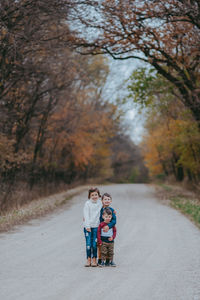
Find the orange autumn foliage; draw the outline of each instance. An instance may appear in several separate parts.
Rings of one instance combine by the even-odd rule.
[[[198,126],[194,121],[190,120],[171,119],[166,122],[162,122],[158,123],[156,127],[152,130],[150,130],[148,135],[144,137],[144,141],[142,146],[145,160],[147,166],[150,171],[151,176],[155,176],[162,173],[169,174],[174,172],[176,173],[178,167],[182,167],[186,176],[188,173],[196,180],[198,179],[200,167],[200,160],[198,155],[200,148],[200,137],[198,131]]]

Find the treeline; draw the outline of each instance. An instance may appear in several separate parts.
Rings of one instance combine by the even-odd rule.
[[[130,96],[140,107],[140,109],[144,109],[146,114],[146,132],[143,138],[142,146],[145,162],[150,172],[150,176],[155,179],[168,179],[175,180],[180,182],[184,180],[191,183],[197,187],[200,181],[200,134],[197,121],[194,118],[190,110],[184,106],[181,100],[180,95],[175,87],[157,73],[155,69],[140,68],[131,75],[128,88],[130,92]]]
[[[147,166],[153,176],[172,177],[180,181],[186,179],[197,186],[200,179],[200,51],[200,0],[189,1],[185,0],[148,1],[150,0],[139,1],[135,0],[131,1],[102,1],[100,5],[98,0],[76,1],[76,6],[73,12],[74,22],[88,31],[96,30],[96,35],[89,38],[78,30],[76,34],[76,47],[84,53],[107,53],[115,59],[123,60],[128,59],[133,62],[137,59],[142,62],[146,69],[137,70],[133,75],[129,88],[133,99],[148,111],[147,130],[143,145]],[[91,13],[84,14],[84,10],[90,8]],[[97,18],[91,18],[93,13]],[[75,14],[78,10],[79,16]],[[148,71],[151,67],[153,71]]]
[[[121,124],[121,113],[117,106],[102,98],[102,90],[109,71],[108,66],[104,57],[82,56],[74,52],[71,48],[73,38],[68,25],[69,5],[67,1],[55,0],[48,1],[44,0],[2,0],[0,4],[0,64],[1,68],[0,81],[0,165],[1,187],[0,207],[1,211],[18,206],[29,201],[35,197],[61,189],[61,184],[70,184],[79,180],[83,181],[89,178],[100,178],[100,180],[115,180],[120,172],[120,180],[132,181],[131,174],[134,162],[123,170],[117,167],[117,173],[115,167],[118,153],[126,162],[127,148],[119,146],[122,138],[126,143],[131,143],[129,139],[123,132]],[[139,171],[135,177],[136,182],[148,174],[144,170],[142,176]],[[127,160],[138,148],[132,143]],[[140,157],[141,168],[137,167],[137,170],[143,169],[142,157]]]

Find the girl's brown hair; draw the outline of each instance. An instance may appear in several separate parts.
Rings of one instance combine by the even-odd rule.
[[[96,188],[92,187],[91,187],[88,192],[88,199],[90,199],[90,197],[91,193],[95,192],[99,193],[98,194],[100,198],[101,196],[99,189],[95,187]]]

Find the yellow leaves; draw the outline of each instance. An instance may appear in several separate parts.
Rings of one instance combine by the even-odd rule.
[[[92,140],[89,134],[90,133],[80,131],[78,132],[77,132],[72,136],[70,137],[69,142],[70,142],[72,146],[71,151],[73,158],[75,166],[78,167],[84,168],[88,163],[94,151],[94,146],[93,148]]]
[[[107,105],[105,110],[103,107],[96,111],[95,104],[85,101],[85,97],[88,94],[83,91],[82,96],[79,97],[75,103],[66,101],[49,119],[47,129],[48,133],[48,137],[45,142],[44,148],[46,153],[45,158],[44,157],[46,166],[50,157],[52,161],[57,162],[57,166],[63,169],[69,168],[70,161],[78,172],[85,169],[89,165],[99,170],[105,167],[105,172],[101,173],[107,174],[110,173],[110,158],[111,154],[108,142],[113,133],[114,123],[111,117],[116,108],[112,105]],[[59,162],[62,156],[62,166]],[[104,165],[106,160],[107,167]]]
[[[145,150],[144,154],[144,158],[146,166],[149,170],[150,176],[154,176],[159,174],[163,172],[162,163],[161,165],[159,154],[157,150],[156,145],[153,144],[149,145],[147,141],[147,146],[149,149],[149,151]]]
[[[161,156],[163,160],[164,158],[164,154],[162,150],[161,152],[160,146],[163,145],[162,142],[163,133],[162,130],[158,130],[148,136],[145,137],[143,142],[141,146],[142,146],[142,151],[144,156],[144,160],[146,165],[149,170],[150,174],[150,176],[154,176],[161,173],[162,171]]]
[[[151,176],[154,176],[171,169],[171,163],[173,163],[176,168],[180,165],[187,170],[194,174],[198,174],[200,167],[199,151],[200,147],[200,138],[198,129],[197,125],[193,120],[183,119],[169,119],[168,122],[159,123],[156,127],[149,131],[149,135],[146,136],[142,145],[143,152],[145,161],[148,168]],[[176,159],[174,162],[174,157]]]

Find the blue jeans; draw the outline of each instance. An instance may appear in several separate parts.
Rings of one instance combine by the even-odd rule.
[[[86,252],[87,258],[91,258],[92,257],[97,258],[97,233],[98,227],[94,228],[91,228],[91,232],[88,232],[84,227],[84,231],[86,242]]]

